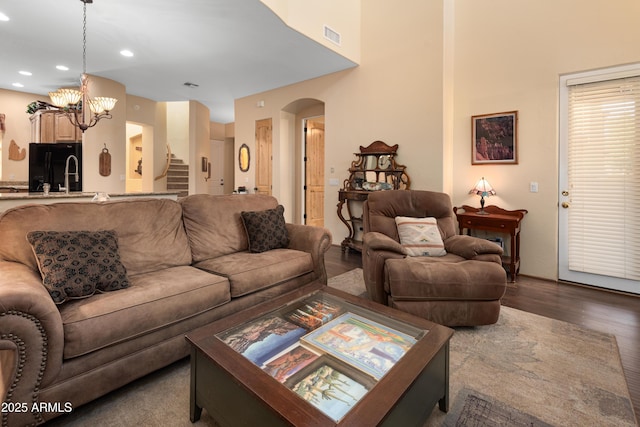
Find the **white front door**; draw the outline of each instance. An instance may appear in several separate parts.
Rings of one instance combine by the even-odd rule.
[[[630,71],[626,68],[579,74],[561,77],[560,87],[559,220],[559,279],[621,291],[640,294],[640,218],[637,214],[640,204],[640,79],[626,76]],[[640,76],[640,66],[636,70]]]

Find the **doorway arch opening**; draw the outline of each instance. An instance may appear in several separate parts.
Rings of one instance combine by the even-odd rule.
[[[286,193],[290,194],[292,199],[290,205],[294,207],[293,217],[295,223],[314,225],[324,225],[325,159],[324,138],[325,116],[325,103],[321,100],[310,98],[301,98],[286,105],[282,110],[281,133],[284,141],[288,141],[289,148],[292,155],[289,160],[292,186]]]

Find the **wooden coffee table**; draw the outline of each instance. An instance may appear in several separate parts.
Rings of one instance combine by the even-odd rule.
[[[449,411],[449,341],[453,333],[451,329],[412,315],[320,285],[317,290],[309,294],[309,290],[294,292],[227,317],[189,333],[186,338],[192,347],[191,358],[190,417],[192,422],[199,420],[203,407],[220,426],[256,425],[265,426],[326,426],[423,425],[437,403],[443,412]],[[357,401],[343,396],[344,391],[349,397],[352,389],[344,390],[341,383],[324,391],[313,405],[292,390],[309,381],[301,379],[315,368],[313,364],[303,368],[283,383],[254,363],[223,340],[231,341],[229,331],[236,331],[259,319],[270,318],[274,314],[289,313],[297,307],[309,307],[308,301],[317,300],[335,302],[347,309],[346,316],[359,317],[374,324],[388,326],[391,334],[398,331],[399,341],[415,338],[408,351],[378,378],[364,365],[364,372],[351,363],[325,355],[315,363],[319,366],[321,360],[333,360],[330,364],[349,378],[366,386],[369,390]],[[317,407],[324,399],[349,400],[349,411],[336,417]],[[335,322],[325,327],[332,327]]]

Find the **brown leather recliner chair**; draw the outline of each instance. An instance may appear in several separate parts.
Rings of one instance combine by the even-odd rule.
[[[457,227],[450,197],[444,193],[414,190],[391,190],[371,193],[363,207],[364,234],[362,256],[365,283],[370,299],[447,326],[468,326],[494,324],[498,319],[502,297],[506,289],[506,273],[501,264],[502,248],[496,244],[480,238],[456,234]],[[399,216],[419,218],[435,217],[447,254],[443,256],[406,256],[406,249],[401,245],[395,219]]]

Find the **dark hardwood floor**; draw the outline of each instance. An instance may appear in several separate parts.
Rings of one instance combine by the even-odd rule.
[[[503,305],[547,317],[579,325],[594,330],[615,335],[636,416],[640,418],[640,297],[618,293],[567,283],[561,283],[524,276],[518,276],[517,282],[509,285],[502,301]],[[340,246],[332,246],[324,257],[328,276],[332,277],[353,269],[362,267],[361,254],[353,251],[342,252]]]

